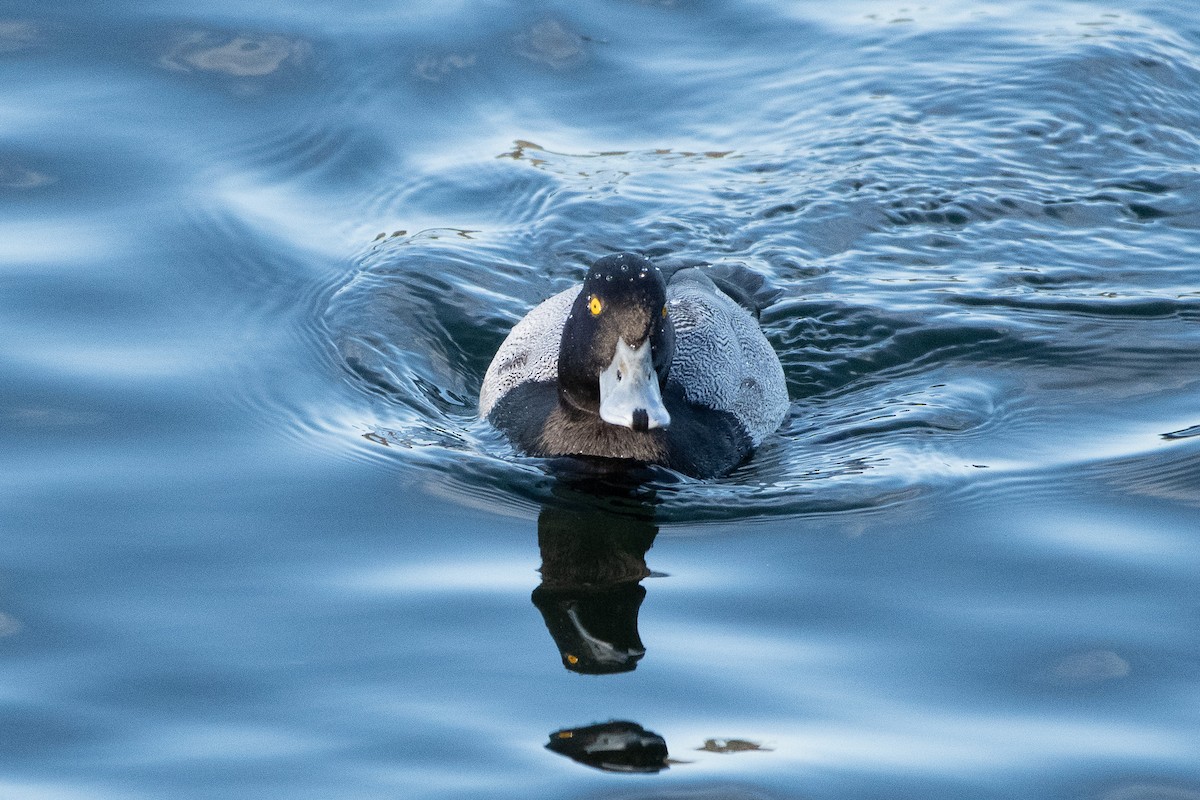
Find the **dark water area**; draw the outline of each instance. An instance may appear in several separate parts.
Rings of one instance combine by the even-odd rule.
[[[0,798],[131,798],[996,798],[1200,800],[1200,14],[1182,2],[820,3],[605,0],[590,4],[308,3],[0,3]],[[749,266],[781,292],[761,321],[784,366],[792,407],[781,429],[729,477],[702,481],[661,470],[599,483],[518,454],[476,414],[481,377],[505,334],[536,302],[579,281],[593,259],[618,250]]]

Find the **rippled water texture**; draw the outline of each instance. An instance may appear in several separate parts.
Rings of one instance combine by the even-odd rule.
[[[583,5],[310,3],[0,6],[0,678],[0,797],[577,798],[1200,798],[1200,270],[1200,17],[1183,3],[801,3],[607,0]],[[619,250],[750,267],[780,292],[761,321],[784,366],[792,407],[780,431],[729,477],[704,482],[660,470],[599,484],[518,454],[475,413],[483,372],[509,328],[540,300],[577,282],[595,257]]]

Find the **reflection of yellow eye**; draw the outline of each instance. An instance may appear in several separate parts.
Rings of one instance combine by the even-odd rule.
[[[667,307],[665,304],[662,308],[661,315],[664,319],[666,318],[668,313]]]
[[[593,316],[598,316],[601,312],[603,307],[600,298],[593,295],[590,300],[589,305],[589,310]]]

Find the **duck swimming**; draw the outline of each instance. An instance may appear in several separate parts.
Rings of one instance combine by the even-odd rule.
[[[677,269],[668,277],[647,259],[634,253],[618,253],[597,259],[582,282],[545,300],[517,323],[499,348],[486,373],[480,395],[479,414],[505,434],[517,449],[536,457],[566,456],[659,464],[698,478],[724,474],[744,460],[784,420],[789,404],[782,366],[757,323],[753,293],[762,279],[745,268],[730,275],[711,275],[699,268]]]

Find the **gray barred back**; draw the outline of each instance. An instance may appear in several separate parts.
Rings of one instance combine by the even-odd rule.
[[[557,363],[562,330],[573,303],[581,288],[581,284],[577,284],[543,301],[517,323],[501,345],[486,372],[480,393],[479,408],[480,416],[486,418],[494,406],[511,389],[528,382],[552,382],[557,380]]]
[[[691,403],[730,413],[744,426],[755,447],[782,423],[790,405],[780,361],[753,316],[744,308],[718,289],[712,281],[697,269],[687,269],[676,273],[668,287],[668,307],[676,333],[675,352],[670,371],[670,379],[682,386],[686,399]]]

